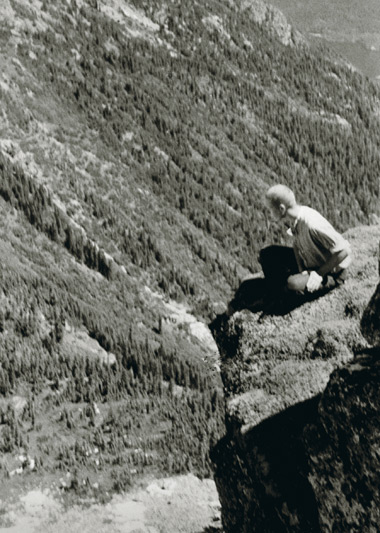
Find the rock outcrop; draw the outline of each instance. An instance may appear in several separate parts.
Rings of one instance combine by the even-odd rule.
[[[249,11],[250,15],[256,23],[262,25],[271,33],[277,36],[284,45],[289,46],[306,46],[306,41],[302,34],[293,28],[288,22],[284,14],[277,8],[261,0],[243,0],[241,4],[242,11],[246,10]]]
[[[363,315],[361,322],[361,330],[363,335],[371,345],[380,346],[380,283],[379,283],[376,290],[369,303]],[[380,259],[379,261],[379,276],[380,274]],[[380,245],[379,247],[379,258],[380,256]]]
[[[216,470],[215,478],[222,506],[223,527],[227,533],[270,532],[376,532],[380,528],[380,283],[373,298],[370,297],[377,282],[379,226],[352,229],[346,234],[352,245],[355,257],[350,277],[343,286],[317,300],[305,303],[285,316],[269,316],[242,310],[230,317],[220,316],[211,326],[220,351],[222,376],[225,390],[227,434],[212,452]]]

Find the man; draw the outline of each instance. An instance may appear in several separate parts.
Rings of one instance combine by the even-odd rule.
[[[305,294],[323,290],[329,290],[343,283],[347,276],[347,269],[351,261],[351,250],[349,244],[319,212],[309,207],[297,204],[294,194],[286,185],[275,185],[268,190],[266,196],[267,203],[275,219],[283,221],[289,227],[288,232],[294,236],[293,248],[278,246],[270,246],[260,251],[260,261],[266,279],[273,295],[283,288],[294,293]]]

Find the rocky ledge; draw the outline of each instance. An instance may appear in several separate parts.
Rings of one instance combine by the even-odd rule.
[[[243,310],[230,317],[220,315],[211,326],[221,356],[221,369],[225,392],[227,434],[212,452],[216,470],[215,477],[222,506],[223,525],[226,532],[236,533],[261,532],[378,532],[380,524],[380,284],[371,299],[378,277],[379,268],[378,250],[380,225],[353,229],[346,233],[355,254],[350,277],[343,286],[314,301],[306,302],[283,316],[273,316]]]

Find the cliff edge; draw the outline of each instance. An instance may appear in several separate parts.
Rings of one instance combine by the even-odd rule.
[[[350,276],[343,286],[316,300],[307,302],[284,316],[266,316],[248,311],[237,312],[231,317],[219,316],[211,326],[221,357],[221,372],[225,390],[227,435],[213,450],[213,459],[216,465],[215,477],[222,506],[223,525],[226,532],[363,532],[379,531],[380,525],[380,317],[380,283],[372,297],[380,269],[378,254],[380,229],[378,225],[352,229],[346,233],[354,251],[354,260]]]

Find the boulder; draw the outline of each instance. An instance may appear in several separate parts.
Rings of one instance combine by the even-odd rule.
[[[371,299],[363,314],[361,322],[361,330],[363,335],[367,340],[371,344],[375,346],[380,346],[380,283],[379,283],[374,294]],[[380,274],[380,246],[379,248],[379,276]]]
[[[223,527],[227,533],[270,532],[374,532],[380,529],[380,369],[379,286],[367,308],[367,303],[378,280],[378,244],[380,237],[380,226],[355,228],[345,234],[353,247],[354,259],[349,278],[343,286],[314,301],[305,302],[283,316],[268,315],[242,310],[230,316],[220,315],[211,326],[221,356],[221,370],[226,400],[226,436],[217,444],[212,454],[216,469],[215,478],[222,506]]]

